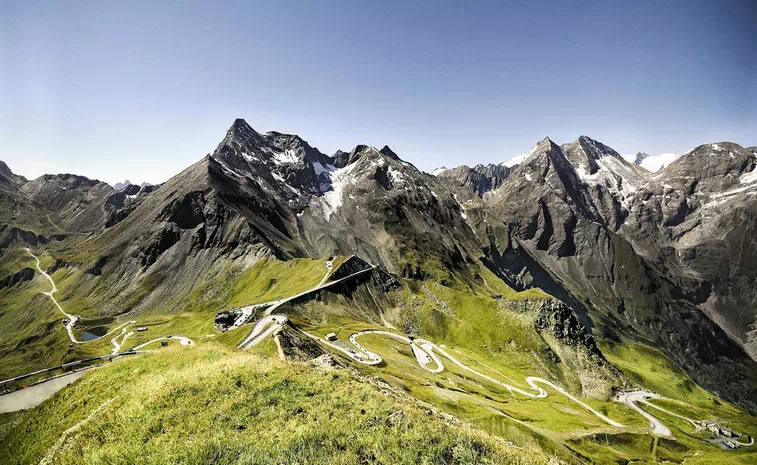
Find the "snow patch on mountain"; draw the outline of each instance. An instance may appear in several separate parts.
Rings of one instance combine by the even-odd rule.
[[[352,173],[359,163],[354,163],[329,173],[331,178],[330,189],[321,198],[322,210],[324,219],[328,221],[333,213],[334,213],[342,206],[344,193],[346,187],[355,182]]]
[[[388,169],[388,173],[391,178],[393,182],[400,184],[405,183],[406,181],[404,174],[396,170],[392,167],[390,166]]]
[[[289,149],[282,152],[274,152],[273,155],[276,164],[280,165],[283,164],[292,164],[297,162],[298,158],[295,151]]]
[[[749,173],[745,173],[740,176],[739,181],[742,184],[749,184],[757,182],[757,169],[755,169]]]
[[[653,173],[657,172],[663,169],[678,159],[682,155],[675,153],[662,153],[662,154],[651,156],[644,158],[641,162],[637,164],[643,168]]]
[[[610,155],[601,157],[596,160],[599,168],[593,175],[582,165],[575,167],[576,172],[581,180],[588,185],[601,185],[603,186],[618,196],[624,206],[628,208],[628,202],[631,197],[644,182],[633,169],[633,167],[626,164],[620,159]]]
[[[522,163],[524,161],[530,156],[533,151],[533,148],[530,152],[521,154],[513,157],[501,163],[501,165],[511,168]]]

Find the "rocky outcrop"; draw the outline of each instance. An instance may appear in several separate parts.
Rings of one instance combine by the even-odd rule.
[[[588,351],[589,353],[598,357],[603,357],[597,346],[593,336],[580,321],[576,313],[567,304],[555,299],[548,299],[542,301],[539,305],[539,310],[534,325],[537,330],[547,332],[568,346],[581,347]]]
[[[543,358],[553,363],[547,366],[554,376],[563,378],[563,383],[571,389],[584,395],[604,400],[609,399],[618,388],[626,386],[630,383],[617,368],[607,361],[595,342],[593,334],[580,320],[578,313],[569,305],[557,299],[550,298],[521,300],[510,300],[499,298],[499,304],[503,311],[523,313],[526,318],[532,319],[534,328],[545,344],[539,353]]]
[[[34,276],[35,271],[31,268],[23,268],[23,269],[15,273],[0,279],[0,289],[12,287],[17,285],[23,282],[32,280]]]
[[[38,247],[47,243],[48,241],[47,237],[16,227],[10,227],[1,232],[0,233],[0,251],[12,245],[21,245],[33,247]]]
[[[47,273],[51,275],[58,270],[63,268],[74,267],[78,266],[78,263],[59,259],[56,259],[54,263],[46,270],[46,274]]]
[[[554,298],[519,300],[509,300],[499,297],[498,302],[500,307],[509,311],[531,314],[534,319],[534,328],[541,334],[550,335],[562,344],[582,350],[589,355],[597,357],[604,363],[604,357],[597,346],[592,331],[582,323],[579,315],[574,308],[558,299]]]
[[[108,257],[100,257],[87,269],[87,273],[94,276],[98,276],[102,275],[103,269],[108,262]]]
[[[371,265],[356,256],[351,256],[341,264],[334,270],[332,272],[329,278],[329,281],[334,281],[351,275],[359,271],[368,269]]]
[[[324,356],[326,353],[321,346],[295,328],[288,322],[278,331],[274,335],[277,344],[283,353],[286,359],[304,361],[315,359]]]

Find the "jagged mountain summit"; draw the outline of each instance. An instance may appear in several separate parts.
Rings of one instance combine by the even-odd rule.
[[[133,184],[128,179],[122,182],[118,182],[113,185],[113,189],[117,191],[120,191]]]
[[[118,192],[125,190],[131,186],[135,186],[139,188],[151,187],[155,186],[152,184],[147,182],[143,182],[137,185],[128,180],[122,182],[118,182],[113,185],[113,189]]]

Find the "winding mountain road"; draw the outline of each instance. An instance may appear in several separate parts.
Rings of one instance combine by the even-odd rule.
[[[58,289],[52,277],[41,268],[39,258],[31,252],[30,248],[25,248],[26,252],[35,260],[37,270],[50,282],[51,288],[50,292],[42,291],[42,293],[50,298],[56,307],[68,320],[64,327],[68,334],[70,341],[75,344],[85,344],[97,341],[120,330],[111,340],[113,347],[111,355],[118,355],[127,339],[133,335],[136,331],[131,331],[127,332],[129,326],[135,324],[136,320],[131,320],[120,324],[109,331],[101,337],[87,341],[78,341],[74,335],[73,329],[76,323],[80,320],[79,316],[70,314],[65,311],[57,300],[54,295]],[[132,348],[129,352],[135,351],[142,347],[157,341],[171,339],[175,339],[179,340],[181,345],[193,345],[194,341],[184,336],[165,336],[156,338]],[[5,382],[26,377],[33,374],[46,372],[48,370],[39,370],[36,372],[19,376]],[[73,364],[78,362],[70,362]]]
[[[657,436],[669,438],[673,436],[669,428],[664,425],[661,421],[649,413],[639,407],[637,404],[642,403],[655,407],[646,400],[652,398],[658,399],[662,397],[654,393],[646,391],[631,391],[619,393],[616,397],[616,401],[626,405],[650,421],[650,431]],[[687,419],[696,425],[693,420]]]
[[[394,332],[379,330],[366,330],[349,335],[351,346],[336,344],[303,330],[304,334],[317,342],[341,353],[361,364],[373,366],[381,364],[383,360],[379,355],[368,350],[358,342],[358,338],[368,335],[387,337],[403,342],[409,345],[417,362],[421,368],[431,373],[442,373],[445,368],[441,356],[459,368],[487,381],[505,388],[512,394],[517,394],[536,399],[546,398],[549,394],[541,385],[548,386],[582,407],[607,424],[622,429],[624,425],[608,417],[574,396],[561,387],[546,379],[533,376],[527,377],[525,381],[530,391],[499,380],[478,371],[455,358],[441,346],[425,339],[408,337]],[[284,304],[303,296],[335,285],[373,270],[375,265],[334,281],[326,282],[332,273],[333,260],[324,263],[327,269],[326,274],[315,287],[283,299],[256,305],[255,307],[269,306],[244,340],[239,344],[239,348],[248,349],[257,345],[267,338],[273,336],[289,320],[286,315],[272,313]],[[648,420],[651,433],[659,437],[672,438],[672,431],[653,415],[641,408],[637,404],[643,404],[687,421],[697,428],[701,427],[701,422],[676,414],[649,402],[648,399],[660,399],[664,397],[648,391],[639,390],[619,393],[614,401],[624,404]],[[51,291],[42,293],[48,296],[59,310],[69,320],[65,327],[72,343],[81,344],[93,341],[77,341],[73,333],[73,328],[80,317],[66,313],[54,296],[58,290],[52,277],[41,269],[39,258],[28,248],[24,249],[35,259],[37,269],[50,283],[52,287]],[[128,321],[112,329],[106,336],[120,330],[122,331],[110,340],[114,347],[112,355],[117,355],[126,341],[135,331],[127,332],[128,326],[136,321]],[[178,339],[181,345],[193,345],[194,341],[183,336],[165,336],[150,340],[133,348],[130,352],[136,351],[148,345],[161,340]],[[736,442],[743,446],[753,445],[754,441],[751,437],[749,443]]]
[[[76,339],[73,333],[73,328],[80,318],[78,316],[67,313],[61,306],[54,296],[58,289],[54,281],[50,275],[41,269],[39,258],[31,252],[30,248],[25,248],[26,252],[34,258],[36,262],[36,269],[50,282],[52,289],[48,292],[42,291],[43,294],[49,297],[60,312],[68,319],[68,323],[64,326],[72,343],[79,344],[84,344],[93,342],[120,330],[122,331],[110,340],[113,346],[112,356],[118,354],[128,338],[136,332],[132,331],[127,332],[128,326],[136,323],[135,320],[126,321],[115,327],[99,338],[88,341],[81,341]],[[136,350],[141,347],[157,341],[169,339],[178,339],[182,345],[191,345],[195,343],[192,340],[183,336],[169,336],[153,339],[130,350]]]
[[[47,215],[48,222],[58,230],[62,232],[65,232],[65,230],[61,228],[56,224],[52,221],[51,216],[50,218],[51,214],[49,212]]]
[[[298,298],[330,287],[374,270],[376,266],[372,265],[368,268],[353,273],[345,277],[332,281],[324,282],[331,274],[332,271],[329,262],[324,263],[327,268],[327,272],[319,284],[312,288],[284,299],[258,304],[256,306],[270,306],[264,313],[262,319],[258,321],[249,334],[238,346],[238,348],[247,349],[255,345],[266,337],[258,338],[262,329],[258,329],[260,324],[270,325],[272,320],[265,319],[273,314],[273,312],[283,305]],[[281,314],[286,320],[286,316]]]
[[[319,343],[343,354],[360,364],[374,366],[381,364],[383,360],[379,355],[367,349],[358,342],[359,338],[368,335],[387,337],[403,342],[409,345],[416,360],[421,368],[431,373],[441,373],[445,369],[442,357],[461,369],[489,382],[503,387],[511,393],[537,399],[546,398],[549,393],[541,386],[547,386],[566,397],[612,427],[624,428],[624,425],[610,418],[587,404],[556,384],[544,378],[532,376],[527,377],[525,381],[531,390],[524,389],[491,377],[463,363],[448,352],[441,346],[422,338],[413,338],[393,332],[380,330],[367,330],[354,333],[348,337],[352,347],[344,343],[338,344],[302,330],[305,335]],[[248,349],[255,346],[276,333],[289,319],[285,314],[272,314],[282,304],[305,294],[319,290],[369,270],[362,271],[336,281],[324,284],[326,277],[314,288],[283,300],[274,302],[255,325],[243,342],[239,344],[239,348]],[[685,420],[699,429],[701,422],[670,412],[649,402],[648,399],[663,399],[660,395],[643,390],[618,393],[615,400],[627,406],[648,420],[651,434],[665,438],[673,438],[672,431],[653,415],[639,407],[640,403]],[[749,443],[736,442],[744,446],[753,445],[754,441],[751,437]]]
[[[81,341],[76,339],[73,332],[73,328],[80,318],[78,316],[67,313],[58,302],[54,295],[58,290],[57,286],[50,275],[41,269],[39,258],[31,252],[30,248],[25,248],[26,252],[35,259],[37,270],[50,282],[52,290],[48,292],[42,291],[43,294],[49,297],[60,312],[68,319],[68,323],[64,326],[72,343],[81,344],[91,343],[100,339],[98,338],[88,341]],[[121,336],[125,331],[125,327],[136,322],[132,320],[123,323],[112,329],[101,337],[108,336],[122,328]],[[114,340],[121,335],[111,340],[116,348],[113,353],[117,353],[120,347]]]
[[[52,288],[50,292],[41,292],[50,298],[59,311],[68,319],[68,323],[64,326],[72,343],[80,343],[82,342],[76,340],[73,333],[73,327],[78,320],[78,316],[67,314],[54,297],[54,295],[58,290],[52,277],[43,270],[41,269],[39,258],[33,254],[29,248],[25,248],[26,252],[34,258],[36,262],[36,268],[50,283]]]
[[[176,335],[178,336],[169,336],[159,337],[146,342],[136,346],[129,350],[136,351],[141,349],[151,344],[159,341],[168,340],[179,340],[180,345],[187,346],[194,345],[194,341],[186,337]]]
[[[331,348],[341,352],[359,363],[367,365],[379,365],[383,359],[378,355],[368,350],[357,342],[358,337],[368,335],[375,335],[389,337],[406,343],[410,346],[417,361],[422,368],[432,373],[439,373],[445,370],[443,363],[436,353],[438,353],[462,369],[478,377],[503,387],[512,393],[516,393],[531,398],[546,398],[549,394],[536,383],[550,387],[584,408],[608,424],[615,427],[625,427],[620,423],[615,421],[588,405],[565,390],[546,379],[532,376],[527,378],[526,383],[536,392],[531,392],[493,378],[474,369],[460,361],[439,346],[425,339],[414,339],[392,332],[377,330],[366,330],[351,335],[349,339],[356,350],[338,345],[307,332],[302,331],[309,337]]]
[[[408,344],[411,348],[416,360],[423,369],[432,373],[440,373],[444,371],[444,365],[437,353],[462,369],[478,377],[503,387],[512,393],[516,393],[533,398],[546,398],[548,394],[539,384],[550,387],[584,408],[612,427],[625,427],[620,423],[615,421],[588,405],[559,386],[546,379],[532,376],[527,378],[526,382],[535,392],[525,390],[493,378],[474,369],[458,360],[441,347],[425,339],[412,339],[403,335],[383,330],[365,330],[353,334],[348,338],[354,348],[338,345],[310,333],[303,331],[305,335],[320,343],[342,353],[359,363],[373,366],[378,365],[383,361],[381,357],[362,346],[356,339],[366,335],[375,335],[392,338]],[[311,289],[282,300],[271,302],[269,307],[247,336],[237,347],[244,349],[248,349],[257,345],[268,337],[273,335],[289,320],[285,314],[272,314],[275,310],[285,303],[307,294],[321,290],[375,269],[375,265],[334,281],[325,282],[332,273],[332,263],[329,259],[325,264],[328,271],[318,285]]]
[[[281,327],[288,319],[285,315],[278,314],[266,316],[259,320],[249,335],[240,345],[241,348],[245,348],[254,347]]]
[[[666,414],[686,421],[693,425],[696,431],[705,428],[705,422],[695,420],[675,413],[648,401],[650,399],[664,399],[664,397],[648,391],[640,390],[630,391],[622,392],[617,395],[615,401],[625,404],[639,413],[650,421],[650,429],[653,434],[662,437],[673,438],[672,432],[658,419],[648,412],[640,408],[637,404],[642,404],[660,411]],[[729,438],[729,440],[741,446],[750,446],[754,444],[754,438],[750,437],[748,442],[742,442],[734,438]]]

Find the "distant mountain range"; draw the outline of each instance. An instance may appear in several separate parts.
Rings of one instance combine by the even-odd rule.
[[[119,182],[113,185],[113,189],[116,191],[121,191],[134,184],[128,180],[126,180],[122,182]],[[139,187],[152,186],[152,184],[144,182],[140,184],[139,183]]]
[[[0,162],[0,250],[17,244],[34,246],[86,236],[92,255],[83,266],[94,271],[91,280],[112,280],[113,285],[97,298],[119,301],[113,311],[132,311],[167,304],[190,292],[219,259],[265,255],[283,260],[353,254],[396,276],[422,281],[433,275],[480,282],[479,263],[516,290],[539,287],[569,304],[594,334],[611,340],[626,336],[659,347],[699,383],[757,411],[757,393],[748,378],[757,372],[757,267],[757,148],[724,142],[702,145],[679,157],[637,155],[633,164],[609,147],[586,136],[561,145],[545,137],[527,153],[503,164],[464,166],[425,173],[387,147],[359,146],[327,156],[296,135],[274,132],[260,133],[238,118],[214,151],[161,185],[108,184],[74,175],[46,175],[32,181],[16,175]],[[115,299],[146,285],[149,278],[150,295],[139,299]],[[149,277],[159,275],[167,278],[159,282]]]

